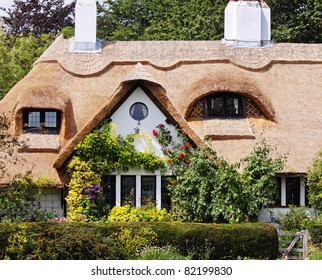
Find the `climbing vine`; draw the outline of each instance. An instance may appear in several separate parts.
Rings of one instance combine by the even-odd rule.
[[[152,172],[156,170],[164,170],[166,166],[164,159],[160,158],[148,149],[141,151],[136,150],[134,143],[135,139],[139,136],[145,136],[138,130],[124,137],[116,134],[115,129],[111,124],[105,123],[84,138],[77,146],[74,152],[74,156],[69,163],[68,168],[71,175],[71,179],[68,186],[69,193],[66,199],[69,208],[68,215],[69,220],[90,220],[105,219],[109,210],[103,191],[100,186],[101,178],[104,175],[109,175],[114,172],[127,171],[132,168],[135,169],[142,169]]]

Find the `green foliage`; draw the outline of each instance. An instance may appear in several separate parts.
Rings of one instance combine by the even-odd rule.
[[[34,179],[30,172],[27,172],[24,176],[20,177],[16,177],[7,187],[0,188],[0,218],[9,221],[37,221],[42,220],[46,213],[40,212],[40,203],[39,199],[41,194],[41,187],[48,186],[52,187],[53,185],[50,180],[42,178],[37,180]]]
[[[242,160],[243,167],[242,178],[242,183],[246,194],[247,208],[247,212],[250,219],[254,221],[258,219],[258,215],[260,210],[263,205],[274,204],[277,190],[279,188],[275,176],[277,172],[283,169],[286,160],[285,157],[278,157],[274,159],[270,156],[271,148],[266,141],[264,141],[256,146],[253,153],[249,156]]]
[[[316,224],[317,221],[314,214],[311,210],[305,207],[302,207],[290,206],[290,210],[285,214],[279,213],[276,217],[272,216],[272,218],[271,218],[273,222],[279,224],[280,228],[287,231],[296,232],[306,229],[308,229],[311,225]]]
[[[280,42],[314,43],[322,43],[322,26],[321,22],[322,14],[322,4],[321,0],[271,0],[267,2],[272,11],[272,37],[275,41]]]
[[[169,213],[167,213],[166,209],[159,210],[152,204],[148,204],[140,208],[132,207],[129,205],[121,206],[117,206],[113,207],[109,214],[108,219],[109,222],[151,222],[170,221],[171,217]]]
[[[308,195],[309,203],[313,208],[317,210],[322,211],[322,150],[317,154],[308,170],[307,179],[307,184],[309,188]]]
[[[151,256],[156,255],[147,248],[154,246],[163,248],[160,257],[168,255],[174,259],[180,259],[180,255],[188,259],[234,259],[241,258],[264,259],[276,259],[278,255],[278,238],[276,229],[273,225],[259,223],[247,224],[224,225],[202,224],[174,223],[127,223],[70,223],[48,222],[46,223],[0,223],[0,259],[43,260],[116,260],[141,258],[145,251]],[[159,250],[154,247],[154,251]]]
[[[144,1],[130,0],[123,1],[106,0],[103,5],[98,5],[98,12],[100,15],[98,18],[98,37],[110,40],[199,40],[220,39],[223,37],[224,15],[224,9],[227,3],[226,1],[218,0],[197,0],[189,1],[177,0],[173,1],[169,0],[164,1],[156,0],[142,0]]]
[[[277,189],[277,185],[275,177],[276,172],[282,169],[284,165],[285,160],[282,156],[275,159],[271,159],[271,149],[267,143],[263,142],[256,146],[252,154],[247,157],[239,164],[230,164],[222,158],[220,158],[210,145],[200,148],[194,148],[187,136],[186,132],[178,131],[179,143],[174,142],[169,130],[163,124],[159,124],[153,132],[154,135],[162,147],[162,151],[168,156],[168,166],[175,177],[168,186],[175,209],[185,221],[212,222],[227,222],[231,223],[249,221],[256,221],[262,206],[273,202]],[[244,167],[243,173],[239,173],[238,169],[242,163]]]
[[[81,160],[77,157],[73,157],[68,166],[69,170],[71,174],[71,179],[68,185],[69,192],[66,198],[68,205],[68,219],[75,221],[84,220],[82,215],[86,215],[86,218],[92,219],[96,219],[98,215],[95,210],[97,210],[95,203],[92,203],[88,197],[84,193],[86,188],[100,183],[101,176],[94,172],[92,170],[89,164]],[[101,213],[104,217],[107,213]]]
[[[322,224],[320,223],[318,224],[314,224],[309,226],[310,240],[311,243],[315,246],[321,249],[322,251]]]
[[[63,34],[64,39],[68,39],[74,37],[75,35],[75,28],[70,26],[66,26],[68,27],[63,28],[61,32],[62,36]]]
[[[39,57],[48,47],[52,43],[54,36],[50,34],[43,34],[38,37],[31,35],[24,37],[9,37],[4,34],[0,35],[0,62],[2,66],[0,69],[0,98],[3,98],[8,91],[31,70],[33,64]]]
[[[102,175],[111,174],[116,171],[127,171],[131,168],[142,169],[149,171],[161,170],[165,168],[165,164],[163,160],[151,152],[145,152],[137,151],[133,143],[135,138],[135,134],[130,134],[125,137],[116,134],[114,128],[109,124],[105,124],[100,128],[96,129],[91,133],[85,137],[81,143],[79,143],[75,150],[77,156],[88,163],[94,171]]]
[[[121,249],[123,256],[127,259],[137,259],[140,254],[140,250],[149,245],[153,243],[157,239],[157,235],[151,228],[143,226],[145,227],[123,227],[118,231],[113,234],[118,243]]]
[[[136,259],[141,260],[191,260],[191,256],[184,256],[180,253],[178,249],[173,247],[173,246],[168,245],[166,246],[161,247],[153,246],[148,246],[142,249],[138,258]]]

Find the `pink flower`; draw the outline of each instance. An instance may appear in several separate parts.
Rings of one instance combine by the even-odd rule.
[[[154,136],[157,136],[158,134],[154,129],[152,132]]]
[[[182,132],[183,135],[187,135],[187,132],[183,131]]]

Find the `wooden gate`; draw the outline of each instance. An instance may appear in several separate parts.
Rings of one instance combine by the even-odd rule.
[[[279,250],[282,254],[282,258],[285,259],[289,259],[287,260],[293,259],[297,260],[302,259],[304,260],[307,259],[308,249],[308,232],[307,230],[303,230],[301,231],[293,234],[287,233],[280,233],[279,236],[279,242],[280,246]]]

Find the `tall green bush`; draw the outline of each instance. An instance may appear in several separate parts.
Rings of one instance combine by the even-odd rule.
[[[187,221],[208,222],[227,222],[231,223],[249,221],[257,221],[259,213],[263,205],[273,203],[278,187],[275,177],[276,173],[284,167],[285,158],[280,156],[274,159],[271,157],[271,147],[264,141],[258,144],[252,153],[238,164],[231,164],[222,158],[218,156],[211,146],[195,148],[185,132],[179,130],[177,135],[179,140],[174,141],[168,128],[164,124],[159,124],[153,132],[162,147],[162,151],[168,158],[168,167],[172,172],[175,177],[169,185],[172,200],[177,212]],[[243,172],[238,171],[241,164],[243,167]]]
[[[309,203],[313,208],[317,210],[322,211],[322,150],[320,150],[313,160],[311,165],[308,170],[307,179],[307,184],[309,189],[308,191],[308,195]]]

